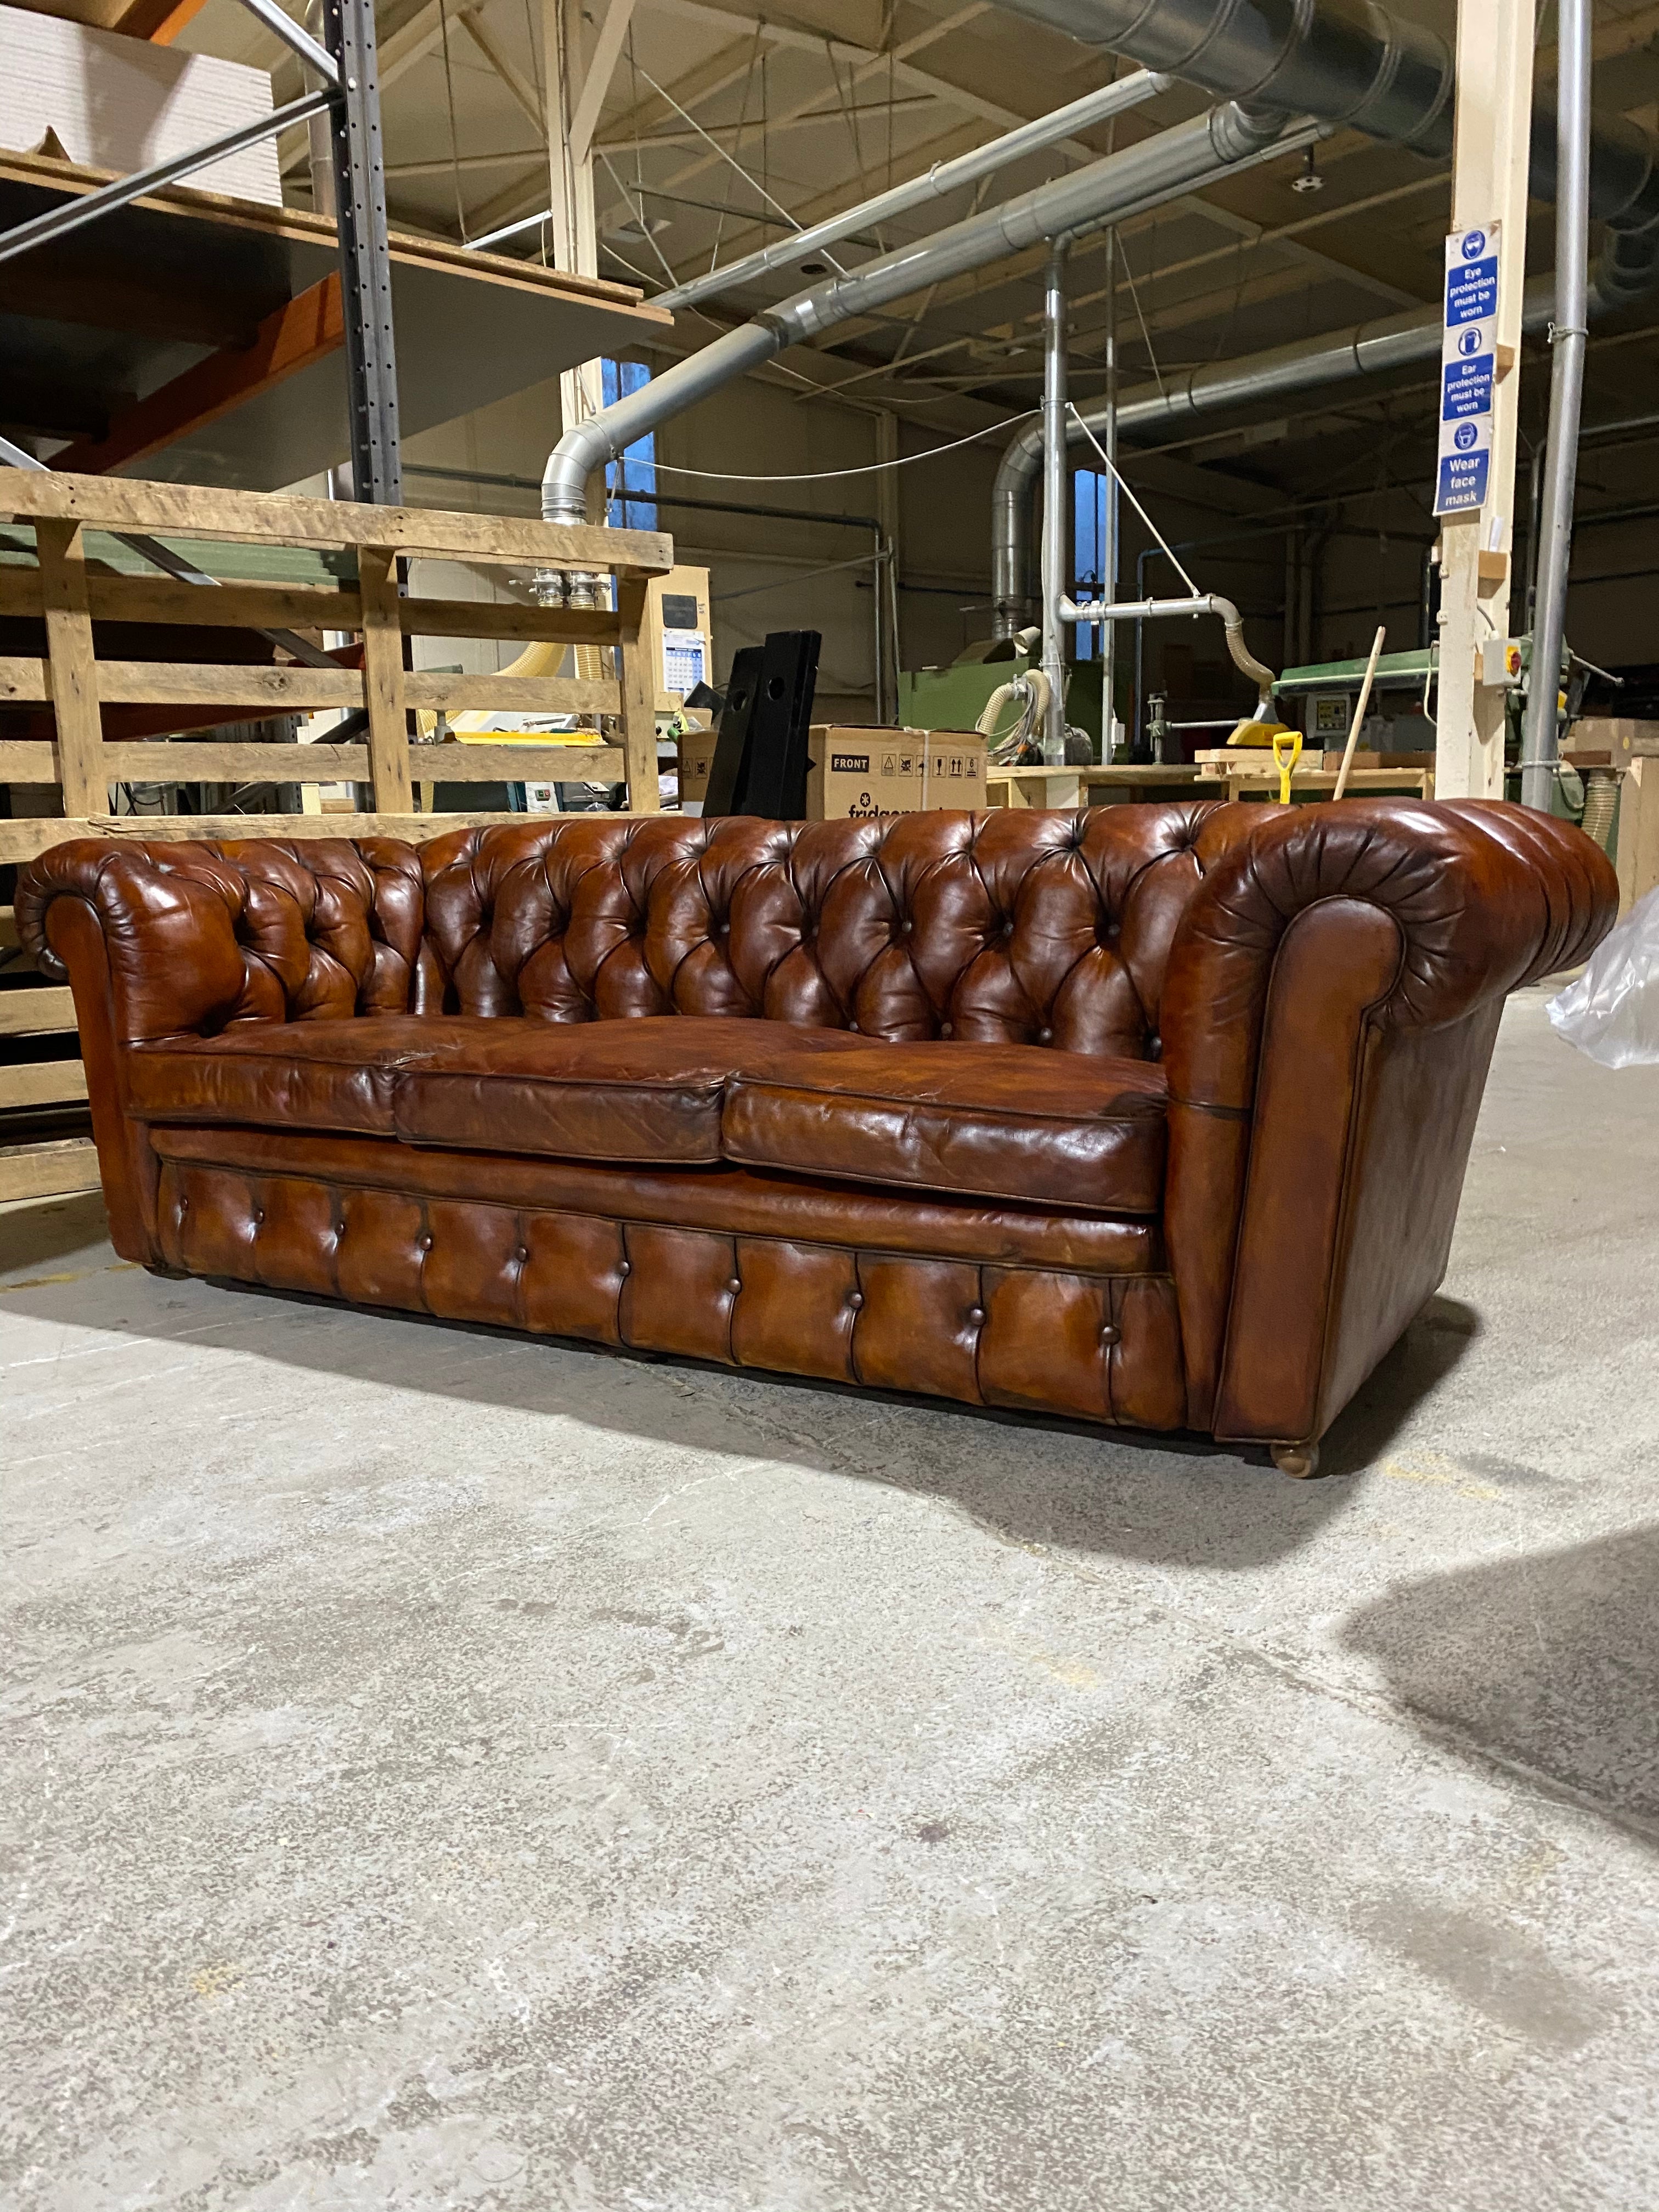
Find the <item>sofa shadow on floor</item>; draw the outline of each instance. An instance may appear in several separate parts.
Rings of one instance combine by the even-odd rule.
[[[96,1191],[14,1205],[0,1212],[0,1285],[7,1277],[61,1270],[70,1261],[79,1258],[88,1267],[107,1259],[108,1226],[102,1195]]]
[[[1164,1566],[1253,1570],[1298,1552],[1352,1501],[1353,1484],[1467,1350],[1480,1325],[1470,1310],[1441,1296],[1432,1299],[1336,1423],[1324,1443],[1325,1479],[1307,1482],[1280,1476],[1263,1450],[1215,1445],[1206,1437],[1104,1429],[1052,1416],[982,1410],[946,1401],[731,1369],[397,1313],[373,1313],[247,1286],[157,1279],[133,1268],[118,1277],[131,1292],[92,1324],[161,1344],[183,1334],[204,1347],[220,1334],[240,1350],[312,1372],[583,1423],[670,1444],[773,1458],[955,1504],[1003,1541],[1063,1547]],[[96,1197],[56,1203],[20,1237],[4,1238],[17,1217],[0,1218],[0,1267],[24,1278],[0,1289],[0,1313],[27,1311],[58,1322],[73,1318],[74,1261],[99,1274],[100,1206]],[[189,1326],[169,1325],[183,1306]]]
[[[1563,1549],[1494,1559],[1400,1586],[1354,1613],[1341,1633],[1344,1645],[1371,1660],[1386,1676],[1389,1694],[1407,1717],[1421,1716],[1481,1753],[1522,1765],[1577,1794],[1659,1845],[1659,1525],[1649,1525]]]

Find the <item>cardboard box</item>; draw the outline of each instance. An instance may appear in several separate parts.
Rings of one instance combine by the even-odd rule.
[[[986,739],[973,732],[814,725],[810,732],[806,819],[873,818],[908,812],[952,809],[979,810],[986,805]],[[678,743],[681,811],[702,811],[717,736],[711,731],[688,732]]]
[[[987,739],[974,732],[813,725],[811,732],[807,809],[810,819],[872,818],[910,812],[953,809],[978,810],[986,806]]]

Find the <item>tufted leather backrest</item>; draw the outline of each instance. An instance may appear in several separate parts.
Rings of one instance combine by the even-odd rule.
[[[1176,927],[1207,870],[1260,820],[1260,809],[1186,802],[1055,812],[936,813],[819,823],[585,815],[454,831],[419,848],[391,840],[192,843],[78,842],[51,849],[19,886],[18,917],[50,968],[44,915],[52,898],[75,896],[98,911],[110,964],[117,1038],[130,1043],[242,1023],[393,1012],[523,1015],[562,1022],[676,1012],[745,1016],[848,1029],[885,1041],[945,1037],[1050,1044],[1070,1051],[1157,1058],[1162,992]]]
[[[1051,1044],[1069,1051],[1156,1057],[1163,982],[1176,924],[1207,867],[1249,829],[1249,815],[1212,802],[1048,812],[936,813],[819,823],[578,816],[453,834],[423,848],[427,925],[412,1003],[418,1011],[527,1014],[560,1021],[672,1012],[744,1015],[853,1029],[883,1040],[948,1037]]]
[[[64,967],[46,941],[46,915],[55,899],[76,898],[98,915],[109,968],[117,1039],[129,1043],[187,1031],[212,1034],[234,1023],[325,1018],[407,1011],[420,953],[425,902],[419,854],[408,843],[390,840],[255,840],[220,842],[77,840],[51,848],[19,879],[17,919],[45,973],[61,976]]]

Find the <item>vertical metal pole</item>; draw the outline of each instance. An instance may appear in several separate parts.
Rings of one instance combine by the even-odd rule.
[[[354,487],[357,500],[386,504],[402,504],[399,429],[383,154],[380,115],[375,33],[372,0],[324,0],[325,42],[340,70],[342,83],[331,118]]]
[[[1557,704],[1569,575],[1584,356],[1586,346],[1591,52],[1591,0],[1559,0],[1558,13],[1557,163],[1555,295],[1549,416],[1541,514],[1536,528],[1536,591],[1531,663],[1522,752],[1522,801],[1540,811],[1550,811],[1558,752]]]
[[[1050,687],[1050,700],[1042,738],[1044,763],[1063,766],[1065,753],[1065,635],[1058,609],[1068,583],[1068,526],[1066,419],[1066,350],[1065,270],[1069,238],[1063,236],[1051,241],[1044,278],[1044,377],[1042,410],[1044,478],[1041,577],[1042,604],[1042,665]]]
[[[1115,472],[1118,456],[1117,410],[1118,398],[1118,360],[1116,313],[1118,235],[1115,226],[1106,234],[1104,351],[1106,421],[1103,445],[1112,468],[1106,485],[1102,554],[1103,595],[1109,605],[1118,599],[1120,526],[1119,493]],[[1101,640],[1103,677],[1102,762],[1109,765],[1114,754],[1115,669],[1115,623],[1109,619],[1102,625]]]
[[[901,536],[900,477],[896,465],[900,453],[900,420],[890,410],[883,410],[875,416],[875,459],[884,465],[875,477],[878,549],[885,550],[886,566],[872,568],[872,581],[878,601],[886,592],[890,616],[893,599],[889,582],[898,560]],[[878,628],[885,629],[886,660],[878,662],[877,682],[878,722],[886,720],[886,706],[890,703],[892,720],[897,720],[901,666],[899,638],[896,621],[888,621]],[[890,685],[886,680],[890,665]]]
[[[885,664],[883,609],[884,580],[883,572],[885,540],[877,530],[871,564],[871,580],[872,601],[872,635],[874,721],[878,726],[886,726],[884,671]]]

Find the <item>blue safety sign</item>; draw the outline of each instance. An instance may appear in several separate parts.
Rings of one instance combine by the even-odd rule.
[[[1471,226],[1446,240],[1440,413],[1435,514],[1442,516],[1480,509],[1488,492],[1496,373],[1496,327],[1498,301],[1498,233],[1496,226]]]
[[[1448,364],[1443,369],[1442,416],[1443,422],[1454,422],[1475,415],[1491,414],[1496,358],[1490,353]]]

